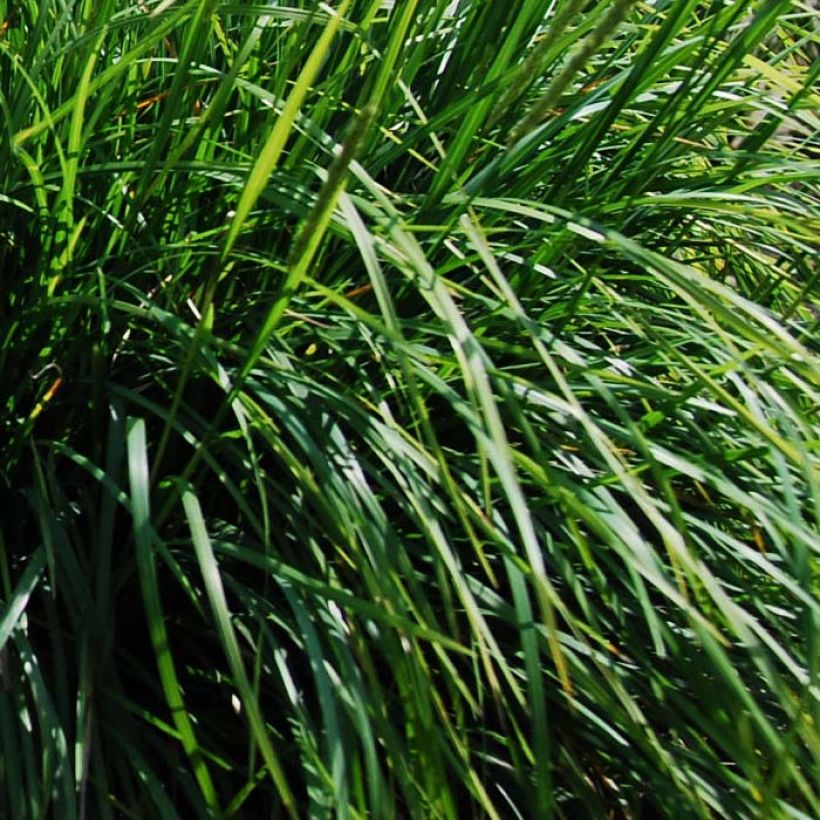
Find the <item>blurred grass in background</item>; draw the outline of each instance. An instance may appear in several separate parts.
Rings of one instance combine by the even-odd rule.
[[[810,2],[363,0],[277,2],[22,0],[0,6],[0,815],[9,818],[375,817],[810,818],[820,815],[818,359],[818,14]]]

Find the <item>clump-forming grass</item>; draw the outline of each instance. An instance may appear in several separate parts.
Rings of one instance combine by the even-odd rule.
[[[217,0],[24,0],[0,4],[0,516],[0,815],[11,818],[373,817],[810,818],[820,815],[818,478],[818,18],[810,2],[359,0],[234,3]]]

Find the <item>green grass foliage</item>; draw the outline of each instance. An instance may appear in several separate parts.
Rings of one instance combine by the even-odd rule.
[[[18,0],[0,5],[0,817],[23,818],[656,818],[813,818],[820,815],[820,461],[818,14],[811,0],[289,0]]]

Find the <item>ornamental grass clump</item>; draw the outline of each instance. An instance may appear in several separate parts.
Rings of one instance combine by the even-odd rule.
[[[808,0],[620,2],[434,0],[234,3],[217,0],[0,2],[0,616],[0,816],[80,818],[811,818],[820,815],[820,462],[818,14]]]

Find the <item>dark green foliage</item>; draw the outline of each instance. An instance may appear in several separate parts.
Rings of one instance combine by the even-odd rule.
[[[2,818],[374,817],[811,818],[820,814],[818,389],[818,16],[810,2],[497,2],[416,0],[262,3],[25,0],[0,4],[0,772]]]

